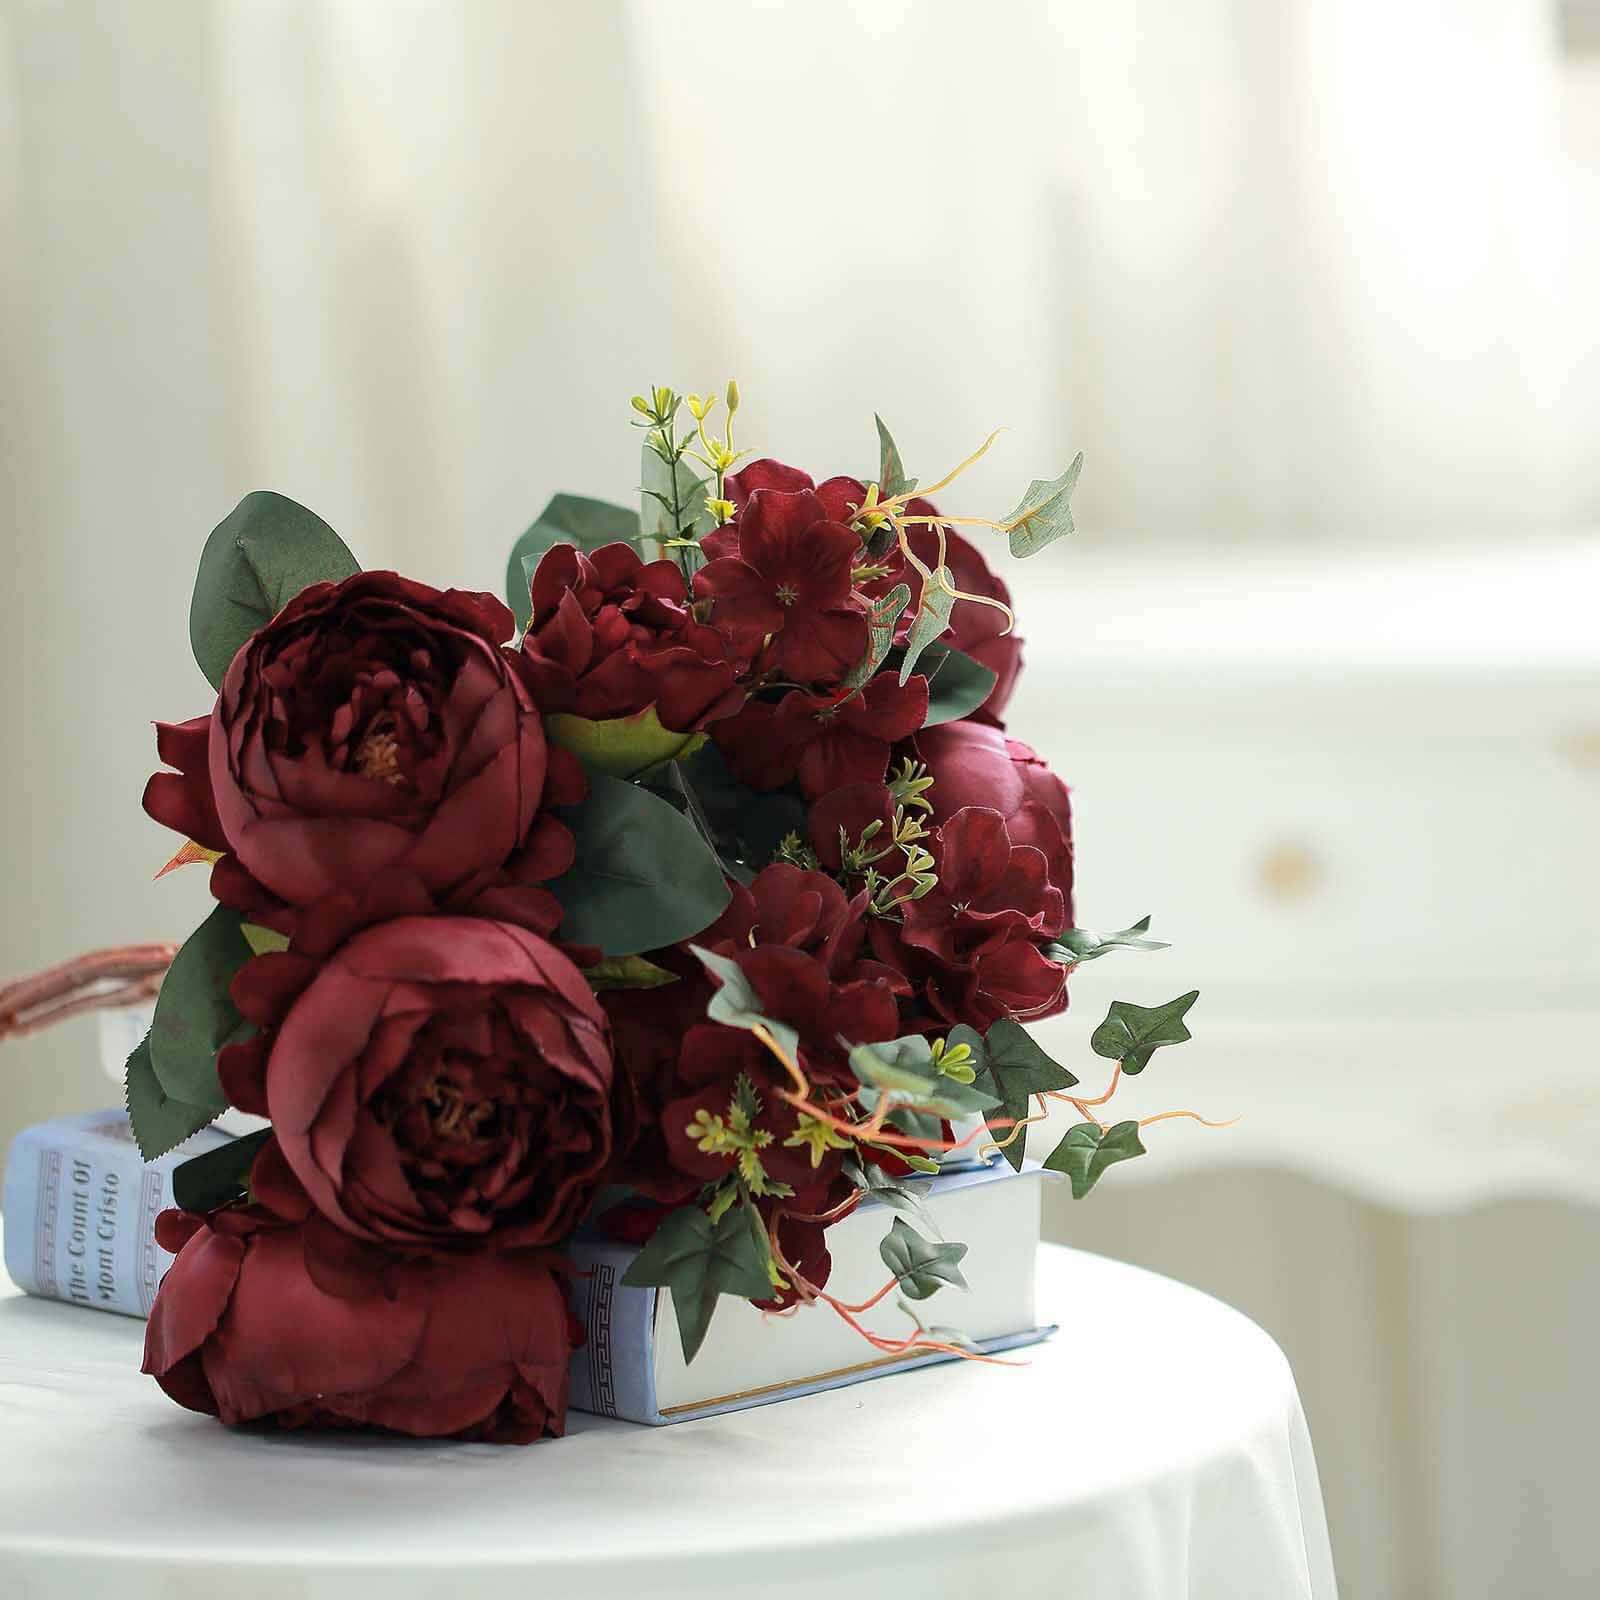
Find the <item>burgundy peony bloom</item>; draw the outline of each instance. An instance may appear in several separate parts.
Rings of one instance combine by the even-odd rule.
[[[436,589],[379,571],[306,588],[244,645],[229,668],[210,721],[158,727],[158,753],[180,770],[151,778],[144,805],[152,817],[225,854],[212,871],[216,898],[325,949],[362,921],[401,909],[470,908],[549,932],[559,922],[559,905],[539,884],[567,869],[572,855],[571,835],[541,808],[582,798],[582,770],[566,752],[547,749],[538,707],[502,646],[515,627],[510,611],[490,595]]]
[[[903,925],[875,918],[870,930],[875,954],[903,971],[932,1019],[946,1025],[964,1023],[982,1031],[1001,1016],[1026,1021],[1052,1014],[1065,1006],[1065,967],[1044,955],[1044,947],[1064,930],[1065,904],[1061,891],[1051,883],[1049,862],[1041,849],[1012,841],[1004,817],[988,808],[966,807],[940,826],[927,842],[939,879],[932,891],[905,906]]]
[[[705,549],[714,558],[694,576],[694,595],[712,603],[710,622],[752,655],[770,638],[762,663],[792,681],[803,684],[836,682],[862,658],[869,640],[865,611],[853,591],[853,570],[863,552],[860,538],[810,488],[792,492],[763,487],[752,493],[734,525],[709,537]]]
[[[537,1252],[478,1252],[446,1260],[390,1260],[379,1276],[320,1281],[308,1236],[317,1224],[254,1205],[201,1217],[168,1210],[157,1220],[157,1238],[177,1256],[159,1290],[147,1329],[143,1367],[177,1403],[233,1424],[267,1420],[284,1427],[380,1428],[408,1435],[527,1443],[564,1429],[572,1333],[563,1294]]]
[[[1071,926],[1073,878],[1071,811],[1068,789],[1032,749],[993,726],[963,720],[921,730],[915,737],[914,752],[926,764],[934,785],[927,792],[934,822],[945,822],[967,806],[994,808],[1005,818],[1012,843],[1031,845],[1045,853],[1051,882],[1064,898],[1067,925]]]
[[[919,731],[927,714],[929,695],[927,680],[918,674],[901,687],[892,674],[876,674],[862,689],[841,700],[793,691],[775,705],[752,700],[739,714],[716,726],[712,733],[736,777],[754,789],[766,791],[797,780],[809,799],[849,785],[881,783],[886,773],[892,744]]]
[[[541,709],[601,720],[629,716],[654,706],[663,728],[688,733],[737,709],[745,695],[735,685],[736,670],[724,635],[694,618],[681,571],[668,559],[645,563],[633,547],[619,542],[586,554],[567,544],[554,545],[542,558],[531,580],[532,617],[521,644],[527,675]]]
[[[222,1052],[219,1067],[225,1091],[241,1109],[270,1116],[284,1159],[317,1211],[352,1237],[412,1249],[456,1249],[487,1238],[500,1247],[558,1244],[582,1218],[610,1161],[614,1136],[613,1069],[607,1021],[582,975],[565,956],[524,928],[475,918],[400,918],[367,928],[318,965],[291,953],[259,957],[244,966],[231,989],[242,1013],[268,1031]]]

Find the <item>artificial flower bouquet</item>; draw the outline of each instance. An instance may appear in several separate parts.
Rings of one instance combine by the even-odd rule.
[[[1116,1002],[1091,1037],[1112,1084],[1091,1096],[1023,1028],[1064,1008],[1072,969],[1116,949],[1156,949],[1144,923],[1107,935],[1074,926],[1069,791],[1002,720],[1022,663],[1008,592],[975,541],[993,538],[1025,558],[1067,532],[1081,457],[998,520],[944,516],[932,503],[962,468],[918,493],[881,421],[876,479],[824,479],[735,447],[736,387],[713,399],[658,389],[631,402],[643,437],[642,511],[559,494],[510,554],[507,600],[362,570],[337,535],[310,511],[269,492],[248,495],[204,545],[191,607],[191,644],[218,697],[208,715],[159,727],[145,810],[185,839],[169,866],[208,862],[215,908],[176,955],[126,1077],[127,1108],[142,1154],[154,1159],[234,1107],[271,1125],[181,1164],[158,1237],[175,1256],[148,1322],[145,1369],[181,1404],[223,1418],[523,1442],[562,1432],[573,1344],[569,1243],[581,1226],[639,1245],[629,1281],[669,1288],[685,1356],[692,1360],[722,1294],[782,1313],[855,1319],[861,1309],[829,1295],[829,1229],[868,1196],[898,1196],[952,1153],[1021,1165],[1025,1129],[1056,1098],[1079,1116],[1046,1162],[1083,1195],[1111,1164],[1143,1154],[1139,1123],[1101,1117],[1117,1081],[1187,1034],[1191,993],[1156,1009]],[[898,1211],[882,1249],[886,1284],[908,1315],[903,1339],[859,1330],[878,1351],[964,1353],[959,1331],[924,1327],[915,1304],[961,1276],[962,1244],[926,1237]]]

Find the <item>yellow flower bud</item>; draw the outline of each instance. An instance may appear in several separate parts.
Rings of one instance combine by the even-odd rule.
[[[737,411],[740,401],[739,387],[735,380],[729,379],[726,391],[726,403],[730,416]]]

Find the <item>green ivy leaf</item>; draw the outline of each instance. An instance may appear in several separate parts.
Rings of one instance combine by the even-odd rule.
[[[910,628],[899,668],[898,681],[903,686],[912,674],[918,657],[948,627],[955,600],[953,593],[954,579],[947,566],[934,569],[933,577],[923,580],[918,609]]]
[[[229,1143],[179,1164],[172,1171],[172,1193],[174,1204],[185,1211],[208,1212],[247,1196],[250,1169],[257,1153],[271,1135],[269,1128],[233,1139]]]
[[[943,1242],[935,1244],[925,1239],[898,1216],[880,1246],[880,1255],[903,1291],[912,1300],[925,1300],[947,1283],[964,1289],[968,1286],[958,1266],[969,1250],[965,1244]]]
[[[891,497],[910,492],[916,488],[917,480],[909,477],[905,474],[900,453],[888,428],[881,417],[875,414],[875,421],[879,443],[879,465],[878,478],[880,497]]]
[[[717,860],[693,825],[667,801],[639,785],[592,773],[585,801],[561,812],[576,837],[574,866],[549,886],[564,908],[561,936],[571,942],[595,946],[606,956],[627,956],[671,945],[702,931],[724,911],[732,896]]]
[[[1126,929],[1108,933],[1087,929],[1071,929],[1063,933],[1056,942],[1046,947],[1046,958],[1064,963],[1080,964],[1100,957],[1115,949],[1156,950],[1171,948],[1168,943],[1143,937],[1148,931],[1152,919],[1148,915]]]
[[[1016,522],[1009,532],[1009,551],[1014,558],[1024,558],[1032,555],[1057,539],[1075,531],[1069,501],[1082,469],[1084,457],[1081,451],[1062,475],[1053,481],[1034,480],[1007,522]]]
[[[870,605],[868,613],[869,640],[867,652],[841,683],[842,690],[853,690],[861,687],[875,674],[891,650],[899,617],[910,603],[911,591],[907,584],[901,583]]]
[[[997,1142],[1007,1141],[1016,1123],[1028,1115],[1032,1095],[1074,1087],[1079,1079],[1049,1056],[1017,1022],[1004,1018],[995,1021],[983,1039],[967,1025],[960,1025],[948,1034],[948,1045],[967,1044],[978,1067],[974,1086],[991,1091],[1000,1104],[986,1119]],[[1018,1136],[1001,1151],[1014,1170],[1020,1171],[1025,1155],[1025,1138]]]
[[[708,971],[721,981],[708,1003],[707,1016],[712,1021],[748,1031],[761,1027],[769,1032],[792,1058],[798,1054],[798,1032],[789,1025],[770,1018],[762,1011],[760,998],[740,967],[732,960],[691,943],[690,950]]]
[[[1093,1122],[1076,1125],[1069,1131],[1043,1164],[1047,1169],[1065,1174],[1070,1179],[1072,1196],[1076,1199],[1083,1198],[1109,1166],[1145,1154],[1145,1148],[1140,1141],[1138,1123],[1129,1119],[1105,1129]]]
[[[662,727],[654,704],[633,715],[608,719],[590,719],[567,713],[550,713],[543,720],[550,741],[576,754],[586,767],[621,779],[633,779],[667,761],[676,760],[705,741],[706,735],[700,732],[678,733]]]
[[[1192,1036],[1183,1019],[1198,997],[1199,991],[1195,990],[1157,1007],[1147,1008],[1123,1001],[1112,1002],[1106,1017],[1090,1037],[1091,1048],[1100,1056],[1119,1061],[1125,1074],[1135,1075],[1142,1071],[1157,1048],[1188,1041]]]
[[[853,1154],[845,1158],[841,1168],[843,1175],[870,1198],[876,1199],[898,1212],[918,1219],[931,1226],[924,1202],[928,1186],[908,1184],[892,1177],[875,1163],[863,1160]]]
[[[211,1123],[219,1113],[216,1107],[193,1105],[170,1097],[157,1079],[151,1059],[149,1034],[128,1057],[125,1072],[125,1104],[136,1143],[143,1158],[152,1161],[172,1150],[193,1134]]]
[[[637,954],[624,957],[605,958],[594,965],[580,970],[593,991],[600,992],[627,989],[654,989],[679,981],[678,975],[659,966]]]
[[[974,1085],[964,1084],[937,1071],[928,1040],[921,1035],[909,1035],[892,1041],[851,1046],[848,1059],[856,1077],[870,1091],[887,1096],[897,1105],[940,1119],[955,1119],[989,1109],[998,1103],[997,1098]]]
[[[719,1295],[728,1294],[744,1300],[768,1299],[774,1293],[765,1256],[742,1206],[729,1210],[715,1224],[700,1208],[682,1207],[669,1215],[626,1270],[622,1281],[625,1286],[670,1289],[686,1364],[691,1363],[703,1343]]]
[[[531,614],[530,586],[532,573],[542,556],[556,544],[569,543],[586,552],[614,542],[638,543],[641,535],[639,516],[628,508],[599,500],[567,494],[555,494],[537,520],[516,540],[507,563],[506,594],[519,628],[526,628]]]
[[[242,931],[240,913],[218,905],[182,947],[163,980],[155,1008],[150,1037],[151,1059],[156,1076],[166,1094],[191,1105],[223,1110],[228,1103],[217,1077],[216,1058],[221,1048],[249,1037],[254,1031],[230,1000],[228,984],[253,953]]]
[[[189,625],[194,658],[213,687],[219,689],[231,661],[245,642],[304,588],[319,581],[339,581],[360,571],[357,561],[337,534],[309,509],[271,491],[253,491],[211,533],[202,552],[192,595]]]

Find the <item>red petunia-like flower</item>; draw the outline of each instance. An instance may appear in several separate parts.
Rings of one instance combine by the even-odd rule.
[[[863,552],[860,537],[832,514],[823,499],[810,489],[791,491],[763,487],[752,493],[734,525],[708,537],[705,547],[714,558],[694,576],[696,598],[711,600],[711,624],[728,635],[744,650],[754,654],[770,638],[762,661],[787,678],[801,684],[836,682],[862,658],[869,640],[865,611],[853,592],[853,570]]]
[[[168,1210],[156,1222],[158,1240],[177,1257],[162,1282],[147,1327],[143,1367],[178,1404],[234,1424],[267,1421],[286,1428],[376,1428],[408,1435],[526,1443],[564,1430],[572,1327],[562,1290],[537,1252],[479,1252],[447,1260],[390,1260],[379,1276],[330,1279],[318,1273],[306,1241],[316,1219],[282,1216],[261,1205],[221,1210],[208,1218]]]
[[[667,559],[646,563],[629,544],[615,543],[586,554],[565,543],[552,547],[541,559],[531,581],[532,616],[521,645],[527,675],[541,710],[598,719],[624,718],[654,706],[662,726],[675,732],[690,732],[737,709],[744,698],[724,634],[695,619],[679,567]]]
[[[257,1163],[257,1182],[280,1194],[298,1184],[321,1215],[354,1239],[417,1251],[448,1251],[487,1241],[499,1247],[558,1244],[582,1219],[610,1163],[614,1133],[613,1068],[607,1021],[582,975],[567,957],[523,928],[476,918],[425,917],[382,922],[359,933],[320,964],[289,952],[255,958],[236,977],[231,992],[244,1015],[267,1031],[220,1053],[219,1074],[230,1099],[243,1110],[270,1116],[287,1172]]]
[[[1024,1021],[1051,1015],[1065,1006],[1065,967],[1045,955],[1043,947],[1065,927],[1064,898],[1050,881],[1048,860],[1040,849],[1012,842],[1003,816],[988,808],[966,807],[938,828],[927,842],[939,881],[930,893],[905,905],[903,927],[875,918],[870,930],[874,953],[904,973],[933,1020],[946,1025],[964,1023],[982,1031],[1001,1016]]]
[[[403,910],[470,909],[547,932],[559,924],[560,906],[540,885],[571,865],[572,835],[545,809],[583,798],[582,768],[566,751],[547,748],[539,708],[503,646],[515,628],[511,612],[492,595],[435,589],[383,571],[305,588],[243,646],[229,667],[211,717],[158,728],[158,754],[178,771],[152,777],[143,801],[150,816],[222,854],[211,874],[215,898],[293,937],[301,947],[329,949],[360,923]]]
[[[920,730],[930,704],[927,679],[916,674],[902,687],[891,673],[873,676],[864,687],[842,700],[792,691],[775,705],[755,701],[711,731],[736,777],[750,787],[764,792],[797,780],[808,799],[851,785],[882,783],[886,773],[892,745]]]

